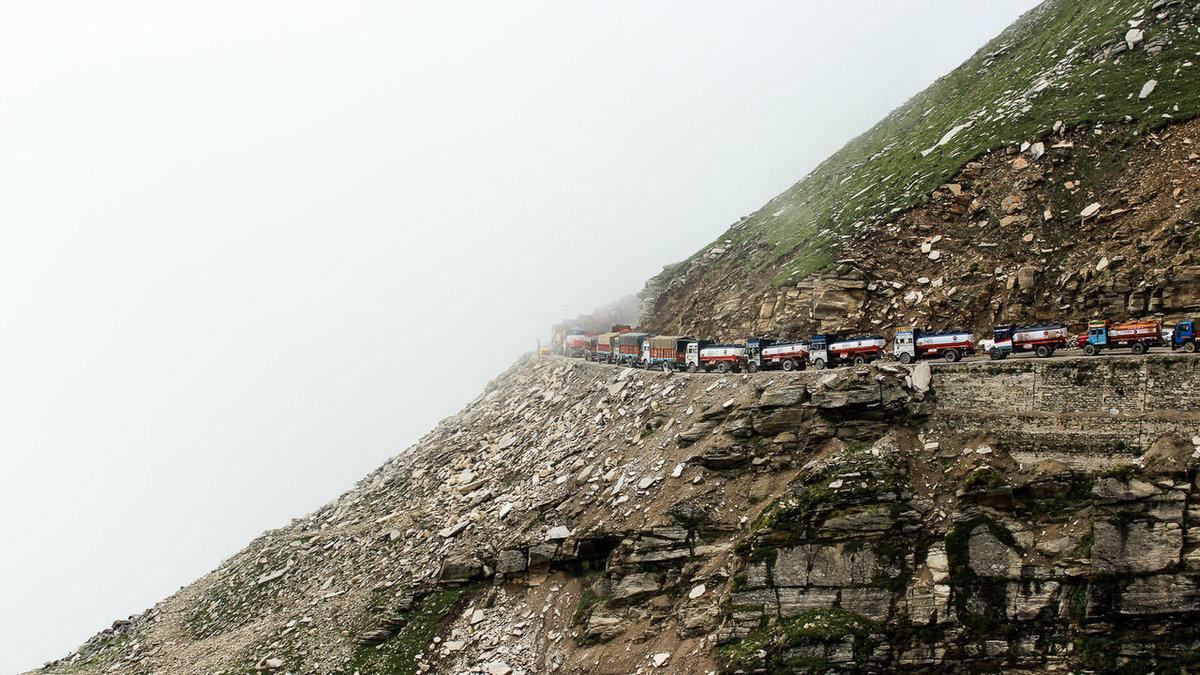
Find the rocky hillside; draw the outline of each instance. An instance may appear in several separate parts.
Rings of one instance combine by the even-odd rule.
[[[1200,394],[1178,383],[1197,380],[1200,358],[1161,357],[1004,361],[909,367],[884,363],[833,372],[720,376],[650,373],[548,357],[524,359],[488,386],[477,400],[337,500],[256,540],[211,573],[145,613],[114,624],[46,673],[371,673],[892,672],[982,668],[1015,672],[1186,669],[1200,652],[1200,533],[1191,526],[1200,437]]]
[[[1195,288],[1200,275],[1197,190],[1200,185],[1200,125],[1186,122],[1200,111],[1200,4],[1177,0],[1049,0],[1005,31],[976,55],[833,156],[795,186],[734,226],[717,242],[651,280],[644,292],[642,324],[647,330],[741,339],[753,333],[794,336],[821,330],[883,330],[899,324],[968,325],[983,328],[998,320],[1020,321],[1052,315],[1079,321],[1103,312],[1118,318],[1151,314],[1170,318],[1200,310]]]

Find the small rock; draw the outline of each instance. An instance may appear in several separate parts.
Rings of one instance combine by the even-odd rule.
[[[514,671],[508,665],[502,662],[491,662],[485,666],[485,672],[489,675],[509,675]]]
[[[1042,157],[1045,152],[1045,144],[1042,142],[1036,142],[1031,145],[1029,153],[1032,159],[1036,161]]]
[[[1157,80],[1151,79],[1144,84],[1138,96],[1139,99],[1144,99],[1151,95],[1157,85]]]
[[[486,618],[484,613],[482,609],[477,609],[472,612],[470,619],[470,624],[475,625],[481,623]]]
[[[673,470],[671,474],[672,477],[677,478],[681,476],[683,472],[686,467],[686,463],[678,463]]]
[[[653,655],[652,659],[655,667],[664,667],[670,659],[670,653],[662,652],[664,653],[657,653]]]
[[[1096,265],[1095,268],[1097,272],[1102,271],[1110,266],[1110,261],[1106,256],[1102,256]]]
[[[276,658],[269,658],[264,661],[264,663],[268,668],[275,669],[282,667],[283,663],[282,659]]]
[[[692,589],[689,593],[688,597],[693,600],[698,598],[704,595],[706,591],[706,586],[703,584],[699,584]]]
[[[1126,34],[1124,39],[1129,49],[1133,49],[1144,40],[1144,31],[1138,28],[1131,28]]]
[[[1100,203],[1094,202],[1088,206],[1083,209],[1080,214],[1082,218],[1089,218],[1095,215],[1100,211],[1102,207]]]
[[[550,529],[547,533],[546,538],[550,541],[555,541],[564,540],[571,536],[571,531],[565,526],[557,526]]]

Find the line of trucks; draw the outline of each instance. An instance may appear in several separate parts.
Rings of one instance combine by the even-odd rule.
[[[758,337],[736,344],[721,344],[679,335],[655,335],[635,331],[628,325],[619,325],[602,334],[567,333],[554,346],[558,353],[591,361],[670,371],[754,372],[765,369],[800,370],[810,367],[821,369],[843,365],[868,363],[888,356],[886,338],[879,336],[842,337],[834,334],[813,335],[809,341],[780,342]],[[1046,322],[1027,325],[1004,324],[993,328],[993,338],[977,346],[971,330],[925,330],[910,326],[896,329],[890,356],[906,364],[922,359],[942,359],[953,363],[982,349],[994,360],[1002,360],[1017,352],[1028,352],[1043,358],[1052,356],[1057,350],[1074,346],[1090,357],[1106,350],[1124,348],[1141,355],[1153,347],[1168,346],[1172,349],[1194,354],[1198,347],[1194,320],[1181,321],[1166,333],[1159,321],[1114,322],[1099,320],[1089,322],[1086,332],[1073,339],[1064,323]]]

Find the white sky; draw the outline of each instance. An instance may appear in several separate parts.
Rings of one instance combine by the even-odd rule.
[[[39,2],[4,1],[0,21],[0,611],[0,673],[21,670],[64,655],[113,620],[143,610],[209,570],[261,532],[317,508],[460,407],[556,322],[636,290],[664,264],[687,256],[808,172],[816,163],[961,61],[1035,3],[1029,0],[978,3],[878,0],[855,3],[644,1],[448,2]]]

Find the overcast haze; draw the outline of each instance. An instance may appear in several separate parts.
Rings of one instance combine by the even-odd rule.
[[[819,161],[966,58],[1034,2],[881,2],[839,3],[553,2],[540,3],[118,2],[6,2],[0,29],[0,520],[0,672],[15,672],[64,655],[111,621],[142,610],[216,566],[261,532],[319,507],[465,403],[558,321],[635,291],[664,264],[686,257],[811,170]]]

